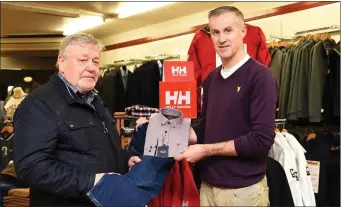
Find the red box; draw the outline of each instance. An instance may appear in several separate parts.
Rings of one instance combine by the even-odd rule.
[[[177,109],[183,112],[184,119],[185,118],[196,118],[197,116],[197,98],[196,83],[192,81],[193,82],[159,82],[159,93],[160,101],[159,99],[160,107],[160,108],[169,107]]]
[[[167,82],[182,81],[180,82],[185,81],[190,82],[195,81],[194,72],[194,66],[192,61],[164,61],[163,72],[164,70],[164,77],[163,81]]]

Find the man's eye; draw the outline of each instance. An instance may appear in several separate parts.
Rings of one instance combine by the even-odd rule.
[[[230,29],[226,29],[225,32],[229,33],[233,30]]]
[[[97,61],[92,61],[97,65],[100,63]]]
[[[213,31],[211,32],[213,35],[217,35],[219,33],[217,31]]]

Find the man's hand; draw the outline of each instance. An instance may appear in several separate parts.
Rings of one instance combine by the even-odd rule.
[[[184,149],[184,151],[179,155],[174,158],[174,159],[178,161],[185,160],[191,163],[195,163],[204,158],[208,156],[207,150],[206,150],[204,145],[202,144],[194,144],[196,145],[192,145]]]
[[[142,161],[141,160],[138,156],[133,156],[129,159],[128,163],[129,169],[131,168],[136,164]]]

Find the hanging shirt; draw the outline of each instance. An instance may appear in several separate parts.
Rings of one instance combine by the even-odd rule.
[[[301,192],[302,198],[302,199],[304,206],[316,206],[315,198],[313,189],[310,175],[307,171],[307,162],[304,153],[306,152],[305,150],[297,140],[294,136],[288,133],[282,133],[293,152],[294,152],[296,161],[296,165],[298,170],[299,184]]]
[[[123,70],[121,66],[120,70],[121,70],[122,79],[125,92],[127,88],[127,83],[128,73],[128,69]]]
[[[276,132],[276,135],[274,143],[271,150],[270,151],[269,156],[276,160],[281,164],[284,169],[290,188],[295,205],[296,206],[303,206],[302,198],[299,183],[299,179],[297,174],[297,170],[295,156],[293,152],[290,148],[288,144],[285,139],[281,133]],[[276,150],[279,149],[281,150]]]
[[[160,113],[155,113],[150,117],[147,131],[145,144],[144,149],[144,155],[156,156],[161,157],[174,157],[180,154],[183,149],[188,146],[188,142],[190,126],[191,119],[187,118],[183,118],[182,112],[178,110],[170,108],[164,108],[160,110]]]

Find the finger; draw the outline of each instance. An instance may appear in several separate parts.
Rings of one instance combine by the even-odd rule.
[[[185,160],[185,158],[184,154],[181,154],[173,158],[177,161],[182,161],[184,158]]]
[[[139,157],[134,157],[133,160],[134,163],[138,163],[142,161],[141,160]]]
[[[185,148],[180,152],[183,153],[189,148],[185,147],[187,148]]]

